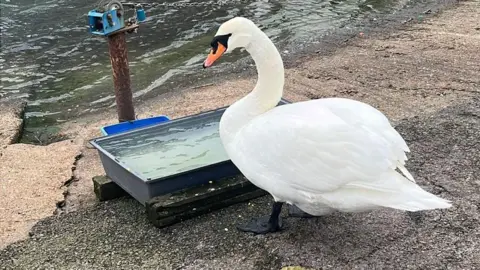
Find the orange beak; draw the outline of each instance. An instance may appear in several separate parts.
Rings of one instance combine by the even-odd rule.
[[[226,47],[220,43],[219,42],[216,51],[212,48],[209,54],[203,64],[203,68],[206,68],[212,66],[214,62],[220,58],[226,50]]]

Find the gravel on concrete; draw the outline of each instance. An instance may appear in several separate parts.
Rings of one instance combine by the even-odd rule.
[[[287,228],[283,232],[264,236],[255,236],[239,232],[234,228],[237,222],[270,212],[271,198],[264,197],[248,203],[237,205],[163,229],[156,229],[147,222],[143,207],[132,199],[125,198],[97,204],[64,215],[47,218],[35,225],[30,239],[10,245],[0,253],[0,265],[5,269],[239,269],[279,269],[283,266],[299,265],[316,269],[478,269],[480,265],[480,192],[480,141],[480,99],[476,98],[469,102],[451,106],[432,114],[400,121],[397,127],[412,149],[411,159],[408,164],[418,183],[427,190],[453,201],[452,209],[415,213],[387,210],[355,214],[338,214],[312,219],[285,218]]]
[[[11,243],[28,237],[28,233],[34,224],[38,221],[49,216],[53,215],[58,205],[64,204],[64,193],[68,189],[63,185],[72,178],[72,167],[75,161],[75,157],[80,153],[80,147],[69,140],[45,146],[37,146],[17,143],[22,135],[26,102],[19,100],[15,101],[0,101],[0,238],[0,249]]]
[[[67,189],[65,185],[72,178],[72,167],[75,161],[75,157],[80,154],[79,146],[68,140],[44,146],[39,146],[23,144],[14,144],[6,146],[2,151],[0,159],[0,249],[11,243],[26,238],[31,227],[38,221],[54,214],[55,210],[64,203],[64,193]]]

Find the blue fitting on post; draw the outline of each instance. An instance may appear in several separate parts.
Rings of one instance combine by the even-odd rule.
[[[136,11],[137,20],[140,22],[144,21],[146,18],[146,14],[144,9],[142,8],[138,8]]]

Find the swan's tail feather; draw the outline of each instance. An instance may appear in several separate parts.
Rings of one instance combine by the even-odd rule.
[[[442,209],[450,208],[452,206],[451,205],[450,201],[434,196],[436,197],[432,199],[422,199],[415,201],[411,201],[403,203],[396,203],[388,204],[388,203],[381,206],[407,211],[411,211],[411,212],[427,210]],[[434,195],[429,193],[429,195],[435,196]]]
[[[402,203],[390,203],[392,204],[387,203],[383,205],[383,206],[401,210],[410,211],[414,212],[415,211],[442,209],[450,208],[452,206],[450,201],[441,198],[427,192],[423,191],[422,197],[418,198],[414,201],[410,201]]]
[[[413,182],[408,181],[406,178],[396,172],[392,176],[395,182],[402,186],[402,190],[400,198],[404,198],[406,202],[400,203],[396,203],[386,204],[385,206],[401,210],[412,211],[430,210],[437,209],[443,209],[451,207],[451,202],[445,199],[439,197],[426,191],[419,186]]]
[[[339,202],[338,208],[343,208],[346,212],[350,208],[358,208],[363,205],[367,206],[387,207],[407,211],[415,211],[439,209],[443,209],[451,207],[451,202],[428,192],[424,190],[419,186],[397,172],[392,170],[386,174],[379,182],[361,182],[347,184],[344,189],[338,191],[344,194],[334,194],[338,192],[329,193],[325,198],[327,200],[335,200],[334,198],[339,196],[343,197],[341,202]]]
[[[414,183],[416,183],[416,182],[413,177],[407,169],[402,164],[398,163],[397,165],[397,169],[398,167],[399,169],[403,174],[406,178]]]

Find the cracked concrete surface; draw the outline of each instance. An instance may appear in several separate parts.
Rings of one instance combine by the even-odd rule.
[[[26,238],[31,227],[38,221],[54,214],[58,204],[64,201],[65,183],[71,176],[74,159],[80,149],[77,145],[68,140],[44,146],[39,146],[23,144],[14,144],[5,146],[0,157],[0,249],[13,242]]]
[[[32,238],[9,246],[0,254],[0,264],[7,269],[33,269],[37,267],[45,269],[176,269],[276,269],[288,265],[299,265],[318,269],[478,269],[480,265],[480,191],[480,141],[480,98],[475,98],[469,102],[451,106],[433,114],[399,121],[397,128],[409,144],[413,153],[408,165],[420,185],[429,191],[451,200],[454,206],[450,209],[414,213],[386,210],[355,214],[336,213],[332,215],[313,219],[285,218],[286,230],[281,233],[263,236],[254,236],[236,231],[235,224],[251,217],[269,213],[271,201],[269,197],[260,198],[249,204],[241,204],[160,230],[152,227],[146,220],[143,207],[132,199],[121,199],[99,204],[60,216],[48,218],[38,223],[32,230]]]
[[[23,126],[23,117],[25,109],[25,102],[0,102],[0,109],[0,227],[0,249],[11,243],[28,237],[28,233],[34,224],[38,221],[53,214],[56,208],[56,204],[63,201],[64,183],[71,175],[72,158],[79,149],[78,145],[68,141],[61,142],[47,146],[36,146],[16,143],[21,135]]]

